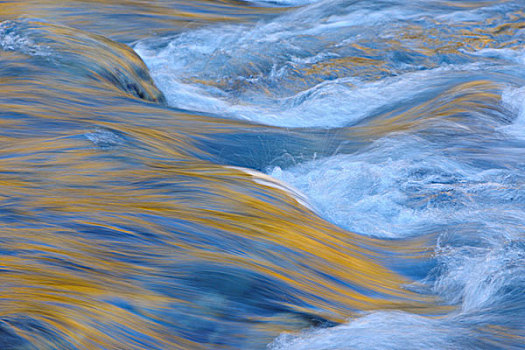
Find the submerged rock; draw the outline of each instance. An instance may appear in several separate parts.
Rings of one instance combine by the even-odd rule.
[[[39,65],[48,64],[72,74],[77,78],[86,78],[108,84],[126,93],[148,101],[164,103],[165,99],[163,94],[155,86],[146,67],[141,59],[131,48],[126,45],[112,41],[104,37],[72,28],[48,23],[31,19],[9,20],[0,23],[0,49],[7,51],[13,51],[34,57],[39,59]]]

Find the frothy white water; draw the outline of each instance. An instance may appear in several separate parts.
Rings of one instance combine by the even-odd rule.
[[[399,312],[377,312],[360,318],[343,325],[328,329],[305,331],[300,336],[283,335],[278,338],[268,347],[273,350],[286,349],[300,350],[313,349],[321,350],[350,349],[415,349],[434,348],[438,344],[451,344],[462,330],[454,329],[441,321]],[[441,348],[446,349],[451,347],[446,345]]]
[[[387,108],[410,100],[443,84],[447,77],[439,74],[446,70],[469,71],[488,67],[468,58],[485,57],[490,58],[496,55],[518,55],[510,49],[459,50],[455,53],[442,55],[427,43],[417,28],[423,23],[429,25],[435,23],[428,19],[436,16],[453,28],[464,18],[461,11],[449,18],[442,16],[447,12],[435,4],[425,9],[424,2],[413,2],[408,6],[403,0],[377,3],[324,0],[295,10],[268,21],[254,25],[238,24],[218,25],[185,32],[164,40],[164,44],[140,41],[133,47],[146,63],[156,83],[165,94],[171,106],[283,127],[320,127],[329,128],[350,125],[366,117],[379,108]],[[489,17],[507,5],[488,6],[478,17]],[[438,30],[448,35],[449,26],[443,24]],[[412,38],[402,46],[395,43],[404,40],[405,34]]]
[[[15,51],[34,56],[52,56],[52,51],[50,47],[45,45],[35,43],[31,38],[18,30],[15,22],[8,20],[0,22],[0,49],[7,51]]]
[[[509,61],[515,63],[522,64],[520,65],[525,65],[525,49],[520,50],[512,49],[494,49],[490,48],[488,49],[482,49],[478,51],[469,53],[471,54],[481,56],[481,57],[496,58]],[[525,36],[525,30],[521,34]]]
[[[448,304],[456,306],[455,310],[444,317],[434,318],[398,312],[377,312],[364,315],[334,328],[307,330],[297,335],[283,334],[270,345],[270,349],[469,349],[494,348],[492,330],[503,325],[514,332],[523,328],[522,320],[525,315],[520,303],[525,302],[522,291],[525,287],[525,243],[523,234],[525,226],[525,179],[522,166],[510,157],[488,165],[482,158],[474,160],[469,152],[458,150],[451,151],[438,142],[432,142],[413,134],[390,135],[356,154],[338,155],[298,165],[288,169],[275,168],[270,171],[271,175],[292,185],[306,195],[320,215],[344,228],[372,236],[397,238],[433,234],[437,235],[437,244],[434,250],[435,266],[425,278],[419,282]],[[521,89],[510,89],[503,94],[503,101],[517,101],[515,94],[522,94]],[[522,113],[521,107],[512,103],[507,107],[517,113]],[[503,346],[510,338],[503,337],[498,346]],[[491,148],[485,150],[491,158]]]
[[[520,88],[514,88],[510,87],[505,90],[502,95],[502,104],[517,116],[511,125],[501,128],[510,135],[518,138],[525,139],[525,86],[524,86]]]
[[[170,105],[179,108],[219,114],[230,117],[269,125],[285,127],[319,127],[328,128],[346,126],[358,122],[377,110],[392,107],[430,93],[447,85],[447,81],[452,79],[446,73],[483,69],[482,65],[449,65],[431,70],[408,73],[398,77],[391,77],[375,82],[362,82],[355,78],[342,78],[320,83],[311,88],[285,98],[259,98],[249,101],[233,100],[223,92],[217,89],[205,88],[179,81],[176,74],[178,67],[165,63],[169,60],[173,60],[173,50],[154,57],[137,47],[137,51],[148,63],[157,85],[164,93]]]
[[[434,148],[422,138],[401,134],[398,138],[390,138],[378,141],[367,150],[351,155],[339,155],[307,163],[285,170],[274,168],[271,175],[294,186],[310,198],[314,206],[322,216],[344,228],[364,234],[385,237],[403,237],[434,232],[444,225],[451,225],[475,219],[483,223],[497,204],[503,210],[514,208],[509,200],[523,200],[523,177],[504,169],[481,169],[462,163],[442,150]]]
[[[165,94],[171,106],[211,113],[277,126],[290,127],[337,127],[351,124],[363,118],[377,108],[409,99],[421,91],[431,89],[438,84],[427,84],[435,78],[435,72],[419,72],[398,78],[394,77],[412,65],[401,63],[392,73],[380,67],[386,63],[374,53],[370,60],[369,67],[378,66],[368,73],[374,79],[358,77],[350,71],[362,66],[361,56],[369,54],[353,48],[354,44],[370,41],[377,36],[389,41],[390,30],[380,31],[388,23],[421,17],[425,14],[394,2],[386,6],[325,0],[257,25],[225,25],[184,32],[169,39],[167,46],[161,48],[146,41],[137,43],[134,48],[147,64],[156,83]],[[348,57],[356,57],[355,62],[351,59],[346,63],[339,63]],[[438,69],[462,69],[445,65]],[[341,69],[330,69],[333,64],[342,65]],[[376,76],[383,75],[388,79],[377,81]],[[420,69],[417,65],[406,71]],[[389,51],[388,56],[396,55]]]
[[[498,324],[504,324],[515,331],[523,330],[522,320],[524,315],[514,303],[525,300],[520,294],[525,284],[525,255],[522,247],[509,244],[497,248],[493,247],[466,252],[464,248],[449,248],[447,253],[438,252],[438,259],[441,264],[440,276],[433,284],[433,289],[442,297],[460,303],[460,309],[444,317],[425,317],[402,312],[374,312],[349,321],[345,324],[330,329],[314,329],[306,330],[297,335],[283,334],[268,346],[272,350],[284,349],[291,350],[312,349],[325,350],[348,349],[471,349],[514,348],[510,345],[505,347],[505,342],[510,340],[502,337],[499,344],[490,338],[489,334],[493,337],[498,330],[504,332],[505,328],[498,328]]]

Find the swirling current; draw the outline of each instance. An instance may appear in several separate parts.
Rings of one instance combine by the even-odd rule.
[[[0,0],[0,349],[124,349],[311,349],[520,349],[525,342],[525,1],[417,0],[282,0],[266,1],[206,0]]]

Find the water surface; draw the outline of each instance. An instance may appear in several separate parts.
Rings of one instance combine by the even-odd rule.
[[[525,1],[353,1],[331,0],[233,1],[139,1],[33,0],[0,2],[0,349],[461,349],[519,349],[524,342],[525,114]]]

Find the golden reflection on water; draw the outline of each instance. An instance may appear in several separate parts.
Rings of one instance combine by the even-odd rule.
[[[408,281],[394,274],[371,258],[380,256],[358,245],[364,239],[335,229],[298,205],[286,192],[254,184],[250,176],[238,170],[198,163],[192,163],[182,166],[172,163],[151,163],[141,169],[118,168],[113,160],[96,160],[99,150],[91,149],[68,151],[80,146],[63,140],[46,140],[47,147],[24,148],[30,155],[16,159],[0,160],[3,208],[13,207],[10,201],[17,199],[16,209],[12,214],[24,219],[11,224],[3,224],[1,236],[2,250],[12,253],[1,260],[3,298],[0,315],[7,318],[19,315],[33,317],[54,328],[60,334],[87,348],[91,341],[101,347],[116,348],[130,344],[130,339],[119,335],[118,326],[140,331],[164,346],[190,346],[181,339],[170,336],[159,325],[106,302],[114,298],[126,299],[142,308],[154,310],[191,302],[155,293],[138,282],[139,276],[163,276],[162,271],[174,261],[207,262],[244,268],[279,280],[302,292],[298,297],[305,300],[310,307],[289,306],[301,312],[317,313],[321,309],[326,318],[341,321],[355,310],[394,308],[415,311],[426,306],[425,298],[406,291],[400,285]],[[221,249],[211,243],[201,242],[187,243],[183,235],[195,235],[189,230],[197,228],[204,232],[211,230],[221,232],[217,238],[244,242],[244,249],[234,245]],[[64,225],[66,218],[69,225],[76,223],[94,228],[107,228],[133,244],[113,242],[109,239],[89,237]],[[150,215],[190,223],[188,229],[176,232],[143,218]],[[156,181],[197,192],[180,195],[133,185]],[[326,279],[323,275],[333,276],[347,283],[385,294],[388,298],[372,297]],[[270,200],[263,200],[248,194],[250,190],[271,195]],[[287,247],[292,253],[283,254],[264,247]],[[140,232],[148,232],[157,243],[152,243],[140,236]],[[43,168],[28,169],[27,163],[43,163]],[[327,302],[311,299],[316,295],[322,295]],[[435,313],[438,309],[424,308],[424,313]],[[49,221],[46,217],[57,217],[57,222]],[[35,335],[29,331],[25,336],[30,338]],[[368,244],[373,244],[373,240],[364,240]]]
[[[134,0],[71,0],[66,3],[61,0],[36,0],[16,1],[1,1],[0,6],[0,20],[18,18],[22,16],[30,16],[31,18],[44,19],[57,24],[61,24],[85,30],[111,38],[126,41],[131,41],[165,32],[170,32],[214,22],[238,22],[256,19],[262,16],[282,12],[283,9],[272,7],[254,7],[245,2],[232,0],[180,0],[174,1],[156,0],[152,1]]]
[[[500,92],[502,87],[490,81],[475,80],[473,81],[459,84],[440,95],[423,103],[410,108],[406,110],[399,108],[388,112],[382,115],[382,118],[363,123],[354,127],[350,132],[363,137],[370,137],[374,138],[378,135],[407,130],[415,130],[425,128],[429,128],[429,125],[441,123],[445,120],[457,122],[456,126],[460,128],[463,117],[477,110],[480,112],[487,108],[491,108],[499,103],[500,99]],[[484,125],[479,128],[486,128],[488,125]]]
[[[433,298],[407,291],[402,285],[411,282],[381,264],[397,249],[390,245],[386,256],[384,243],[339,230],[320,219],[285,190],[260,183],[256,174],[197,160],[194,155],[205,154],[195,146],[194,140],[199,134],[209,138],[217,130],[234,134],[235,130],[258,127],[180,113],[127,97],[127,103],[107,103],[122,101],[104,81],[92,80],[91,87],[73,85],[44,74],[34,79],[21,76],[4,78],[1,90],[3,137],[0,153],[0,204],[4,213],[0,238],[2,252],[9,252],[0,260],[2,299],[0,303],[0,317],[10,322],[18,334],[42,348],[53,348],[53,342],[68,341],[79,348],[197,348],[201,346],[176,335],[162,323],[158,311],[184,306],[208,318],[221,318],[223,311],[195,302],[177,283],[163,280],[166,273],[177,275],[177,266],[183,263],[198,266],[203,263],[245,270],[279,281],[293,292],[300,303],[291,301],[282,305],[298,313],[315,314],[334,321],[342,321],[359,310],[400,309],[431,314],[443,312],[433,306]],[[267,342],[284,330],[296,330],[307,325],[292,313],[251,316],[258,338],[254,342]],[[98,132],[93,125],[122,133],[126,138],[105,148],[95,146],[85,135]],[[16,325],[16,318],[31,319],[45,324],[54,336]],[[180,297],[153,290],[149,284],[162,284],[181,289]],[[107,237],[86,233],[76,227],[89,227],[90,231],[113,232]],[[133,304],[133,312],[112,303],[116,299]],[[414,242],[414,247],[400,247],[399,255],[422,246]],[[103,110],[95,104],[102,91],[104,97]],[[37,125],[59,125],[38,133]],[[8,54],[2,58],[8,61],[20,56]],[[139,119],[132,115],[148,116]]]
[[[183,337],[192,324],[181,322],[179,333],[172,330],[173,324],[165,324],[162,312],[178,308],[201,319],[223,320],[228,312],[185,289],[186,266],[195,266],[194,275],[207,270],[202,265],[249,272],[255,276],[264,276],[286,289],[290,299],[278,301],[286,311],[263,315],[250,315],[239,338],[253,336],[246,343],[266,344],[282,331],[294,331],[309,325],[299,314],[315,315],[338,322],[365,310],[394,309],[436,316],[448,310],[433,297],[409,291],[405,286],[413,282],[388,267],[392,259],[428,258],[428,238],[399,242],[386,242],[343,231],[321,219],[286,189],[261,180],[262,174],[208,162],[211,155],[199,147],[219,134],[234,135],[245,131],[260,134],[273,128],[185,113],[144,101],[112,84],[97,71],[63,74],[56,66],[41,67],[21,54],[1,51],[0,58],[4,71],[0,71],[0,207],[2,211],[0,237],[0,319],[10,323],[19,335],[41,348],[167,349],[204,347]],[[96,1],[68,1],[35,1],[10,1],[0,3],[0,19],[15,18],[23,14],[86,29],[115,38],[134,40],[152,34],[141,26],[140,15],[155,19],[155,32],[217,21],[240,21],[283,10],[251,7],[237,1]],[[452,87],[439,96],[406,110],[398,108],[340,133],[357,142],[367,142],[391,132],[418,128],[443,119],[460,120],[465,112],[497,105],[501,87],[489,81],[475,80]],[[159,94],[151,81],[134,73],[141,60],[122,44],[51,25],[43,37],[52,40],[52,49],[67,51],[111,72],[118,66],[152,96]],[[415,40],[413,49],[429,57],[445,52],[457,53],[460,48],[498,47],[490,36],[514,33],[524,27],[522,12],[509,15],[515,22],[489,29],[465,29],[459,32],[465,43],[436,37],[416,26],[404,28],[404,40]],[[297,75],[315,80],[330,74],[340,77],[357,75],[376,80],[387,71],[385,60],[351,56],[308,66]],[[30,318],[47,326],[49,333],[35,331],[38,327],[24,327],[16,320]],[[372,56],[378,52],[359,42],[354,48]],[[138,16],[128,23],[117,17],[130,13]],[[132,308],[121,307],[114,300],[125,300]],[[117,22],[106,23],[101,20],[116,15]],[[211,340],[205,346],[224,346]],[[394,38],[387,45],[401,46]],[[100,41],[112,52],[102,51]],[[18,68],[24,73],[9,75]],[[75,65],[67,61],[61,68]],[[163,292],[162,286],[174,292]]]

